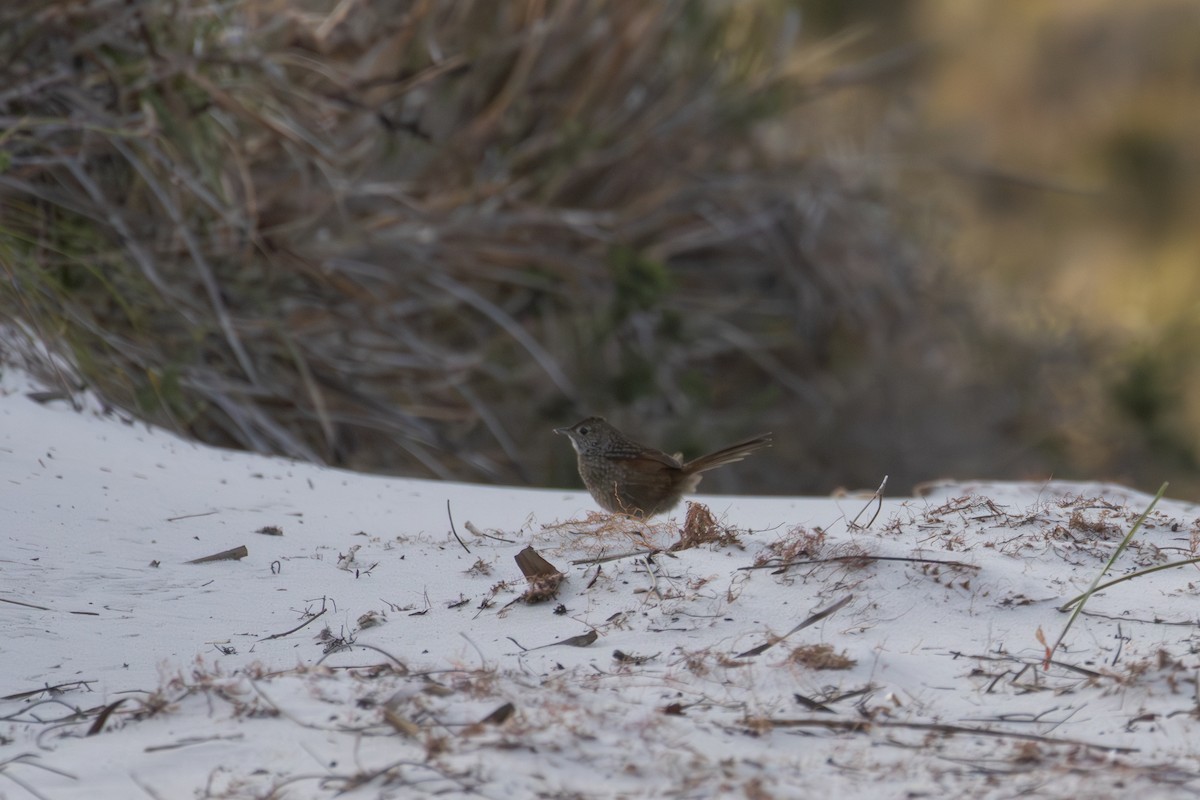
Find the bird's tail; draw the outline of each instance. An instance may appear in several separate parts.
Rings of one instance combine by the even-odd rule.
[[[770,433],[766,433],[692,460],[683,465],[683,472],[694,474],[706,471],[725,464],[740,461],[755,450],[769,446],[772,442]]]

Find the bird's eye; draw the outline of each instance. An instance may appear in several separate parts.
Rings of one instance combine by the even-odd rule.
[[[586,426],[578,428],[578,434],[585,436],[589,433],[589,429]]]

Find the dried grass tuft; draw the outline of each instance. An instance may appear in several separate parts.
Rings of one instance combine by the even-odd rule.
[[[850,669],[857,664],[856,660],[850,658],[843,653],[836,653],[832,645],[826,644],[801,645],[793,649],[787,659],[788,663],[816,670],[843,670]]]
[[[736,529],[720,524],[706,505],[688,501],[684,525],[678,540],[667,549],[671,551],[685,550],[707,544],[714,544],[720,547],[732,546],[745,549]]]

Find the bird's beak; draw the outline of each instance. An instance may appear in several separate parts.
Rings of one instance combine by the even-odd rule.
[[[563,427],[561,428],[555,428],[554,433],[566,435],[570,428]]]

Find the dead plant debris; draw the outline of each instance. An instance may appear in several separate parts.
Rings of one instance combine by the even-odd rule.
[[[744,545],[735,529],[718,523],[708,507],[702,504],[688,501],[684,525],[678,540],[669,547],[669,551],[680,551],[708,544],[715,544],[721,547],[733,546],[744,550]]]
[[[856,660],[845,655],[845,652],[837,653],[831,644],[802,645],[793,649],[787,659],[789,663],[817,670],[848,670],[857,664]]]
[[[528,546],[514,557],[518,565],[528,582],[528,587],[519,599],[529,604],[541,602],[555,598],[561,585],[566,576],[546,560],[532,546]]]

